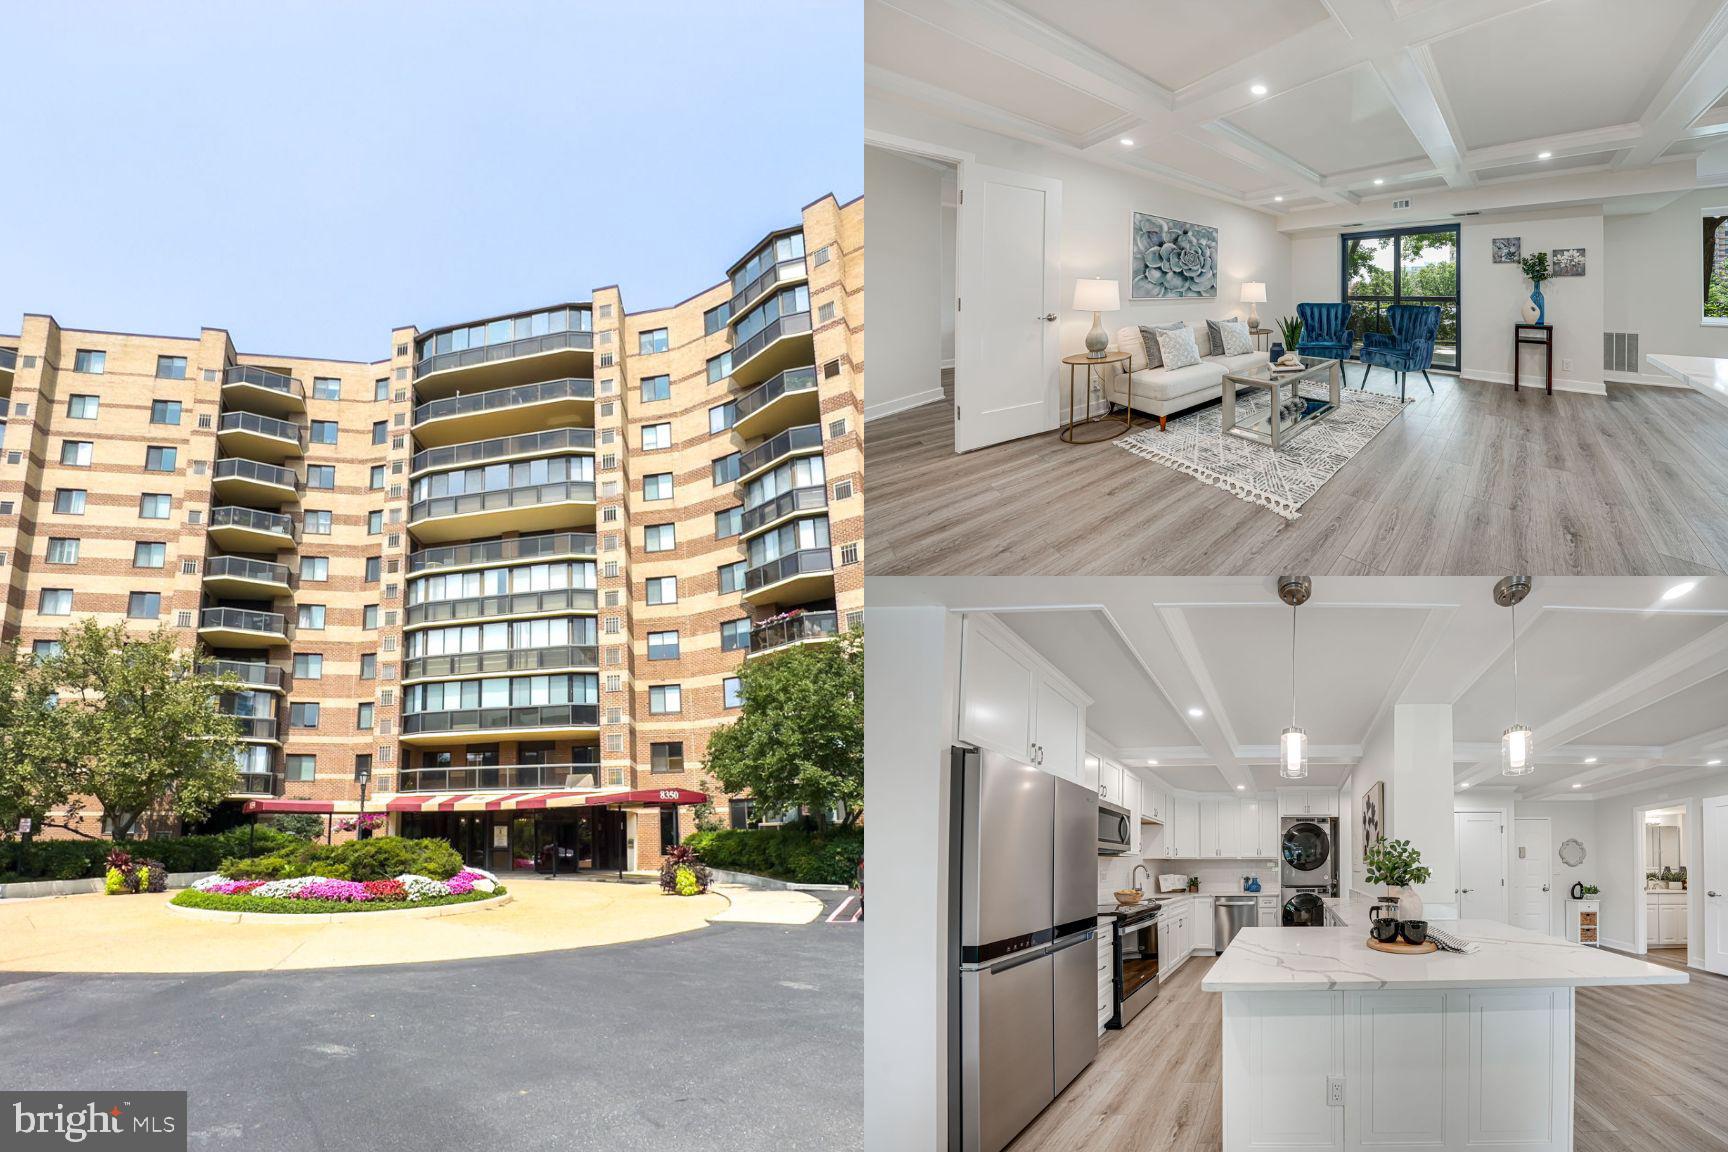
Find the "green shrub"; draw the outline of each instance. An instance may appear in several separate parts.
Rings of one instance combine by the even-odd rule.
[[[106,872],[104,892],[109,895],[120,894],[125,891],[125,878],[121,870],[116,868],[108,868]]]
[[[337,912],[381,912],[410,908],[420,908],[477,901],[504,895],[507,890],[501,884],[492,894],[475,891],[460,895],[425,898],[414,902],[396,901],[373,901],[351,902],[308,899],[281,899],[263,898],[250,895],[225,895],[188,889],[182,890],[170,902],[179,906],[233,912],[261,912],[286,915]]]
[[[862,830],[807,831],[795,828],[761,828],[757,829],[728,829],[694,833],[684,840],[709,866],[801,883],[851,884],[856,878],[857,866],[863,854]]]
[[[305,843],[296,838],[260,824],[254,840],[251,828],[241,827],[216,834],[128,841],[120,845],[108,840],[34,840],[25,854],[20,840],[0,841],[0,882],[43,879],[65,880],[104,877],[106,855],[117,848],[128,851],[146,850],[170,872],[206,872],[216,870],[223,859],[239,857],[248,853],[267,854],[277,851],[281,846]]]
[[[446,880],[462,869],[462,858],[448,842],[440,839],[407,839],[399,837],[376,837],[333,845],[292,841],[267,855],[247,858],[237,857],[221,860],[217,871],[233,879],[280,879],[314,875],[361,882],[393,878],[406,872]]]

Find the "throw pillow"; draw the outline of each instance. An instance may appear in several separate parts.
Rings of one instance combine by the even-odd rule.
[[[1181,322],[1175,324],[1152,327],[1140,326],[1141,337],[1145,347],[1149,368],[1156,369],[1164,366],[1162,359],[1157,333],[1161,331],[1172,330],[1185,327]]]
[[[1251,353],[1255,351],[1252,338],[1246,324],[1242,322],[1231,321],[1220,324],[1219,331],[1223,346],[1223,355],[1232,356]]]
[[[1206,321],[1207,327],[1208,349],[1201,354],[1217,356],[1225,354],[1221,333],[1221,326],[1226,323],[1237,323],[1237,318],[1233,316],[1217,321],[1210,320]]]
[[[1201,359],[1194,330],[1183,325],[1171,328],[1157,329],[1156,333],[1163,365],[1170,370],[1199,364]]]

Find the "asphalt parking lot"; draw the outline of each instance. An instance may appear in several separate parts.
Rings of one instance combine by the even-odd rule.
[[[17,1090],[187,1089],[191,1148],[295,1152],[311,1149],[605,1149],[617,1152],[773,1148],[862,1149],[862,922],[827,918],[841,901],[833,899],[814,923],[792,926],[725,924],[652,940],[562,952],[406,966],[181,976],[0,975],[0,1083]]]

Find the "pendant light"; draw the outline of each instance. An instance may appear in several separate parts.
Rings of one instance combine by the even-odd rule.
[[[1308,777],[1307,748],[1308,744],[1306,731],[1295,724],[1297,676],[1296,653],[1296,609],[1308,600],[1311,594],[1311,580],[1306,577],[1281,577],[1278,588],[1280,599],[1292,607],[1291,664],[1291,726],[1282,731],[1280,743],[1280,775],[1283,779],[1298,780]]]
[[[1532,774],[1535,770],[1533,731],[1527,726],[1517,721],[1517,696],[1518,662],[1517,654],[1516,605],[1526,597],[1531,589],[1531,580],[1528,576],[1517,575],[1504,578],[1494,588],[1495,603],[1511,610],[1513,671],[1512,712],[1514,722],[1504,730],[1502,737],[1502,775],[1516,777]]]

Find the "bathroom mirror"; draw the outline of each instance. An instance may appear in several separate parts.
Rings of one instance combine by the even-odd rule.
[[[1679,869],[1685,867],[1681,831],[1677,817],[1668,817],[1661,823],[1646,823],[1646,832],[1645,871],[1661,873],[1664,869]]]

